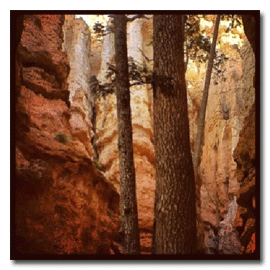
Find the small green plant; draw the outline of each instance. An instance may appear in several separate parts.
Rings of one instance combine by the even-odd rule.
[[[57,133],[55,137],[54,138],[61,143],[67,143],[69,140],[68,136],[62,133]]]
[[[93,162],[94,164],[98,170],[102,170],[102,165],[100,163],[98,159],[93,159]]]

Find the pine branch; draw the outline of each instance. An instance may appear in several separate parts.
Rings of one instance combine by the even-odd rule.
[[[109,70],[111,70],[116,73],[117,71],[115,66],[114,65],[107,62],[106,64],[107,64]]]

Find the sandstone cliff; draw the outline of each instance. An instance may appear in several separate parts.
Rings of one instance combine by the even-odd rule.
[[[254,56],[252,50],[241,29],[234,33],[243,45],[240,50],[226,43],[226,36],[220,38],[222,46],[219,50],[225,52],[229,58],[224,67],[226,71],[223,78],[218,79],[218,85],[212,77],[209,95],[206,119],[205,135],[201,166],[202,187],[201,192],[201,208],[205,232],[206,251],[213,235],[215,243],[214,253],[240,253],[241,247],[234,222],[235,214],[231,216],[232,206],[237,209],[237,203],[233,205],[234,197],[238,192],[239,184],[236,171],[237,167],[233,157],[234,150],[237,144],[243,126],[243,122],[254,102],[255,94],[253,85],[254,67]],[[137,86],[131,88],[131,100],[134,146],[134,156],[136,168],[137,190],[139,220],[143,250],[147,252],[150,248],[153,212],[153,206],[155,182],[152,114],[152,91],[150,86]],[[119,189],[119,177],[117,141],[116,102],[114,94],[98,101],[97,128],[100,161],[108,179]],[[152,63],[151,39],[152,21],[139,19],[133,22],[128,27],[128,55],[141,64],[145,60],[150,68]],[[194,147],[194,139],[197,128],[197,120],[204,81],[205,71],[205,64],[200,65],[190,62],[186,74],[188,86],[188,92],[191,146]],[[113,63],[114,52],[113,33],[105,37],[102,49],[100,69],[97,74],[101,81],[105,81],[107,63]],[[224,238],[225,227],[232,227],[232,232],[228,229]],[[148,233],[145,241],[143,235],[146,230]],[[224,220],[229,222],[224,225]]]
[[[18,49],[16,67],[16,202],[16,246],[19,253],[86,254],[113,253],[121,252],[121,248],[115,243],[119,224],[119,166],[117,142],[118,138],[116,108],[116,98],[114,94],[98,98],[92,93],[89,81],[93,74],[102,82],[106,82],[107,63],[114,63],[114,40],[113,33],[106,35],[102,43],[96,39],[82,19],[75,19],[75,15],[27,15],[24,21],[24,28]],[[254,251],[255,243],[255,95],[253,83],[254,69],[254,54],[242,31],[239,32],[242,48],[235,48],[223,42],[219,49],[228,53],[229,58],[224,67],[226,71],[223,78],[211,81],[206,118],[204,145],[200,169],[202,181],[201,196],[201,207],[205,236],[205,253],[220,254],[248,253]],[[131,99],[134,158],[135,163],[139,221],[142,253],[150,253],[152,236],[155,183],[155,159],[153,133],[152,89],[150,85],[131,86]],[[148,19],[138,19],[128,24],[128,56],[139,63],[145,62],[148,67],[152,68],[152,18]],[[190,62],[186,74],[188,90],[188,103],[191,145],[193,150],[205,73],[205,65]],[[211,31],[211,23],[207,31]]]
[[[75,40],[78,46],[75,50],[66,48],[67,53],[62,50],[64,15],[27,15],[24,21],[24,28],[18,50],[19,68],[17,75],[18,81],[18,94],[16,106],[16,179],[15,214],[16,229],[15,233],[16,251],[20,253],[45,254],[95,254],[111,252],[112,240],[116,232],[118,224],[118,210],[119,198],[115,189],[91,161],[92,155],[92,148],[89,140],[90,136],[91,124],[88,107],[92,100],[86,98],[86,88],[87,75],[82,74],[80,80],[75,82],[73,75],[77,68],[74,58],[88,59],[81,48],[90,51],[89,30],[83,21],[71,20],[68,26],[74,29],[80,28],[77,33],[70,31],[70,37],[66,39],[66,46]],[[81,36],[80,32],[84,31],[85,36]],[[76,34],[81,37],[77,41]]]
[[[246,253],[250,253],[254,252],[256,247],[255,242],[255,223],[259,221],[255,219],[257,217],[256,212],[256,200],[255,191],[259,192],[258,184],[256,186],[256,175],[255,166],[256,162],[255,147],[255,104],[253,104],[249,114],[244,121],[243,127],[241,131],[239,141],[236,148],[234,152],[234,158],[237,164],[237,170],[236,170],[238,182],[240,183],[240,187],[237,193],[237,201],[239,205],[236,222],[236,226],[240,236],[240,240],[242,245],[242,252]]]
[[[235,217],[226,225],[231,226],[234,234],[228,237],[236,238],[235,243],[239,243],[228,248],[223,245],[218,232],[223,231],[223,227],[224,220],[228,220],[228,214],[232,203],[239,190],[239,179],[237,175],[237,165],[233,157],[235,149],[241,135],[240,133],[244,125],[244,119],[249,113],[254,103],[255,97],[255,90],[253,86],[253,79],[255,71],[255,63],[253,51],[245,38],[244,43],[239,52],[233,49],[225,66],[226,71],[223,78],[219,79],[217,85],[213,78],[210,86],[206,116],[205,135],[200,170],[202,180],[201,197],[201,206],[202,216],[205,226],[205,235],[206,247],[208,244],[208,238],[215,233],[215,238],[217,242],[215,253],[240,253],[239,242],[234,221]],[[200,94],[196,93],[196,89],[190,89],[189,94],[192,101],[189,108],[192,131],[191,132],[191,142],[194,137],[193,133],[196,129],[196,120],[197,114],[195,105],[200,104],[198,98]]]

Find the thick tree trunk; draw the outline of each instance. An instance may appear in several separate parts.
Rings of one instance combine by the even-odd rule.
[[[119,161],[120,167],[120,199],[121,221],[124,237],[123,249],[125,254],[140,254],[140,243],[138,225],[137,203],[136,196],[136,192],[135,173],[133,157],[132,130],[129,83],[126,33],[126,19],[125,15],[115,15],[115,52],[116,74],[116,85],[118,129],[119,132],[118,137]]]
[[[196,182],[196,190],[197,212],[197,216],[198,238],[198,249],[200,252],[203,248],[203,230],[202,226],[200,210],[201,206],[201,198],[200,194],[201,186],[202,185],[199,170],[201,160],[201,156],[203,143],[204,134],[205,120],[206,110],[211,76],[215,54],[216,43],[218,35],[219,23],[220,19],[220,15],[217,15],[213,36],[213,39],[210,52],[210,55],[207,68],[202,100],[201,104],[197,131],[194,148],[194,158],[193,158],[195,178]]]
[[[185,80],[185,68],[183,48],[182,19],[181,15],[154,15],[153,23],[154,27],[153,50],[154,48],[154,105],[153,109],[154,119],[154,131],[156,163],[156,184],[154,229],[153,244],[153,252],[157,254],[190,254],[195,252],[196,246],[196,219],[195,186],[194,175],[190,148],[189,129],[188,111],[187,106],[187,94]]]

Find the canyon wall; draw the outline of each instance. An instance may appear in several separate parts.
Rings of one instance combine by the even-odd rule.
[[[232,47],[229,55],[229,59],[225,65],[226,72],[224,73],[224,77],[217,80],[212,79],[210,86],[206,116],[204,144],[203,149],[200,168],[200,172],[202,181],[201,194],[201,210],[205,233],[205,242],[207,253],[223,253],[230,254],[241,253],[241,247],[236,228],[235,221],[238,206],[236,202],[236,197],[239,190],[239,178],[237,174],[237,165],[233,156],[244,126],[244,119],[250,112],[255,100],[255,90],[253,84],[253,79],[255,71],[255,62],[254,55],[249,43],[245,37],[244,44],[239,51]],[[200,103],[201,94],[199,88],[189,88],[189,95],[190,101],[189,112],[191,131],[191,144],[193,145],[194,136],[196,131],[197,114],[196,109]]]
[[[115,94],[97,98],[90,88],[90,79],[93,74],[103,83],[108,82],[106,78],[107,63],[114,64],[114,33],[106,34],[102,43],[94,38],[85,22],[81,19],[75,19],[75,15],[30,15],[25,17],[21,41],[18,47],[16,67],[16,191],[15,201],[16,241],[17,252],[22,253],[83,254],[118,253],[122,249],[117,243],[117,232],[119,225],[119,165],[117,141],[118,137]],[[206,253],[217,254],[247,253],[254,251],[255,235],[255,110],[254,102],[255,94],[253,79],[255,66],[254,53],[245,37],[240,50],[231,46],[228,53],[229,59],[225,65],[226,71],[223,78],[211,81],[206,118],[204,145],[200,170],[202,179],[201,198],[201,209],[204,227]],[[131,87],[131,101],[134,157],[136,177],[139,223],[142,253],[150,253],[151,249],[154,208],[155,176],[155,160],[153,134],[152,90],[150,85],[136,85]],[[129,59],[139,63],[145,62],[148,68],[152,68],[152,20],[149,15],[150,19],[138,19],[128,23],[128,53]],[[197,66],[190,62],[186,74],[188,90],[188,101],[191,147],[193,151],[198,115],[205,75],[205,65]]]
[[[117,231],[119,219],[119,197],[117,191],[92,162],[92,147],[89,142],[91,126],[89,105],[92,101],[87,92],[86,84],[90,68],[87,62],[87,55],[90,49],[89,30],[84,22],[71,19],[67,21],[66,28],[77,29],[76,32],[67,30],[65,44],[67,53],[62,50],[64,15],[27,15],[24,19],[24,27],[17,53],[18,68],[16,76],[17,86],[16,119],[16,152],[15,231],[15,249],[20,254],[89,254],[114,253],[113,238]],[[76,64],[77,59],[84,61],[88,72],[81,74],[79,80],[74,80],[73,74],[80,69]],[[76,42],[76,49],[70,49],[69,44],[73,44]]]
[[[253,84],[254,68],[254,55],[251,48],[242,31],[234,31],[243,45],[240,49],[223,42],[219,52],[223,50],[229,58],[224,67],[226,71],[223,77],[216,80],[212,78],[209,94],[206,117],[205,136],[200,170],[202,179],[201,198],[201,210],[205,233],[205,245],[207,253],[241,253],[242,249],[235,221],[238,210],[238,204],[236,200],[240,185],[237,175],[237,165],[234,159],[233,154],[239,140],[240,133],[244,125],[244,120],[254,103],[255,95]],[[152,109],[152,94],[150,86],[132,86],[131,91],[131,102],[134,146],[134,156],[136,172],[138,207],[142,249],[146,252],[150,251],[153,212],[153,206],[155,183],[153,136]],[[98,101],[97,127],[98,145],[100,161],[106,176],[119,191],[119,168],[117,142],[117,131],[116,102],[115,95],[112,94]],[[128,56],[139,63],[146,62],[151,69],[152,63],[152,46],[150,46],[152,37],[152,20],[138,19],[128,25]],[[186,74],[187,79],[191,145],[193,150],[195,137],[197,129],[197,120],[205,77],[205,64],[197,65],[190,62]],[[114,63],[114,46],[113,33],[105,36],[101,53],[101,60],[100,69],[97,73],[100,81],[106,82],[105,77],[108,63]]]
[[[70,65],[70,72],[67,81],[69,88],[69,94],[71,118],[69,120],[72,136],[80,141],[89,155],[89,157],[93,157],[93,147],[91,143],[91,139],[94,135],[92,129],[92,121],[95,98],[93,94],[91,93],[89,84],[90,80],[90,64],[91,42],[90,32],[88,26],[83,19],[75,19],[75,15],[65,15],[65,22],[63,28],[64,36],[63,49],[67,54]]]
[[[260,179],[256,178],[255,164],[256,166],[255,143],[255,104],[253,104],[249,113],[244,120],[238,143],[235,149],[233,156],[237,165],[236,173],[240,187],[237,193],[237,201],[239,205],[238,208],[236,222],[236,227],[239,234],[243,253],[251,253],[255,251],[256,245],[256,239],[255,230],[256,222],[259,222],[257,213],[256,212],[256,206],[259,202],[256,202],[256,193],[259,194],[259,187],[257,181]]]

